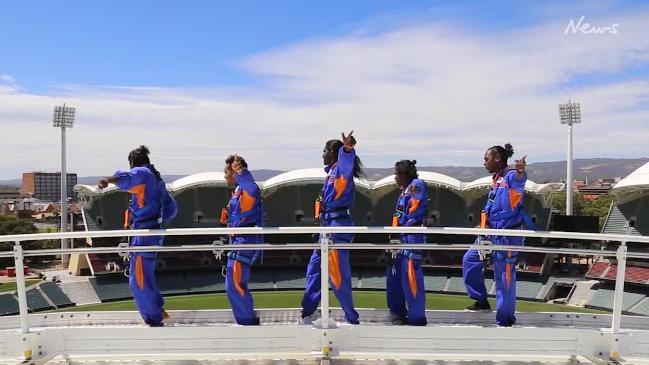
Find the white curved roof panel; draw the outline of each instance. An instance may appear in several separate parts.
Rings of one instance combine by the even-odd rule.
[[[307,169],[301,169],[289,171],[275,176],[267,180],[263,184],[262,189],[266,189],[292,183],[297,183],[314,182],[323,183],[326,176],[326,174],[323,168],[309,168]],[[368,189],[371,189],[371,184],[363,179],[355,179],[355,184],[360,187]]]
[[[613,188],[613,192],[617,193],[627,191],[649,189],[649,162],[634,171],[626,177],[617,183]]]
[[[182,190],[189,188],[201,186],[226,186],[227,184],[225,180],[222,172],[206,172],[202,173],[199,173],[186,176],[175,181],[167,185],[168,190],[176,192]]]
[[[434,172],[426,171],[418,171],[419,178],[423,180],[428,184],[432,184],[439,185],[456,190],[462,190],[462,183],[458,180],[447,175],[442,174]],[[373,188],[379,188],[395,184],[394,175],[389,175],[379,180],[373,184]]]

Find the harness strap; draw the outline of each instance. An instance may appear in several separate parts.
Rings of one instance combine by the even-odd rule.
[[[423,259],[423,256],[420,254],[407,249],[402,249],[400,252],[401,255],[405,256],[410,259],[421,260]]]
[[[227,256],[231,259],[241,262],[250,266],[252,266],[256,258],[257,257],[249,257],[234,251],[230,251]]]

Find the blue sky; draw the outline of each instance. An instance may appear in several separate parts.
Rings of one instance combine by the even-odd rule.
[[[248,84],[255,81],[236,64],[251,54],[312,37],[330,36],[344,32],[358,23],[376,16],[396,16],[425,11],[431,7],[430,2],[364,1],[311,2],[307,1],[259,1],[249,2],[227,1],[40,1],[31,2],[12,1],[3,3],[0,18],[2,29],[0,40],[6,50],[0,64],[4,72],[12,75],[15,80],[31,90],[40,91],[48,86],[67,83],[93,85],[152,86],[186,86],[235,85]]]
[[[8,142],[16,154],[0,162],[0,178],[12,178],[27,170],[57,170],[57,134],[48,125],[52,106],[65,101],[78,107],[78,124],[70,133],[71,169],[83,175],[108,173],[123,164],[123,156],[134,146],[146,142],[168,173],[190,173],[213,170],[222,156],[234,151],[250,156],[257,167],[286,169],[318,166],[321,141],[334,137],[343,129],[355,129],[360,137],[359,150],[368,166],[390,166],[396,159],[412,157],[427,165],[475,164],[485,145],[513,142],[530,155],[532,161],[563,159],[565,147],[549,136],[563,132],[556,121],[556,104],[569,98],[583,102],[584,126],[575,132],[582,144],[576,146],[576,157],[646,157],[640,138],[649,137],[647,97],[649,85],[648,5],[630,1],[544,2],[526,1],[253,1],[4,1],[0,3],[0,126],[16,139]],[[617,34],[563,34],[568,22],[582,17],[593,26],[619,25]],[[622,143],[606,150],[596,147],[611,136]],[[506,125],[496,132],[476,133],[483,125]],[[409,141],[395,149],[386,149],[394,140]]]
[[[285,1],[97,1],[5,1],[0,6],[0,43],[5,50],[0,61],[0,69],[29,91],[46,92],[49,87],[64,84],[107,86],[178,86],[249,85],[259,81],[240,66],[240,62],[251,54],[312,38],[337,36],[362,29],[366,32],[378,32],[399,24],[435,21],[457,21],[471,29],[485,31],[503,30],[530,25],[555,15],[550,6],[539,8],[538,2],[476,1],[322,1]],[[593,6],[591,1],[555,11],[569,16],[586,12],[594,16],[611,11],[622,11],[636,6],[632,1]],[[646,77],[647,67],[640,69]]]

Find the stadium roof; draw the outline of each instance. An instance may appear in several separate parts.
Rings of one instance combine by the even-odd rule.
[[[438,185],[446,187],[451,189],[458,190],[462,190],[463,183],[456,179],[446,175],[434,172],[426,171],[418,171],[419,178],[423,180],[428,184]],[[394,176],[390,175],[377,181],[373,184],[373,188],[379,188],[395,184]]]
[[[205,172],[186,176],[175,181],[167,185],[169,191],[177,192],[188,188],[204,186],[226,186],[227,184],[225,180],[222,172]]]
[[[267,189],[287,184],[299,182],[315,182],[322,183],[326,176],[324,169],[320,168],[310,168],[306,169],[302,169],[289,171],[285,173],[280,174],[269,179],[263,183],[262,189]],[[354,178],[355,182],[357,186],[367,189],[371,188],[370,182],[360,179]]]
[[[634,171],[615,185],[612,191],[615,193],[632,192],[632,191],[649,189],[649,162]]]
[[[322,168],[310,168],[289,171],[273,177],[264,182],[259,184],[262,189],[268,189],[292,183],[322,183],[326,175]],[[419,177],[430,185],[435,185],[458,191],[470,190],[488,187],[491,183],[491,177],[487,176],[471,182],[462,182],[450,176],[430,171],[419,171]],[[226,185],[222,172],[206,172],[191,175],[181,178],[167,185],[168,191],[176,193],[185,189],[203,186],[213,186],[218,187]],[[394,185],[394,175],[390,175],[372,183],[363,179],[355,179],[356,185],[365,189],[375,189]],[[116,191],[117,187],[111,184],[108,188],[101,190],[92,185],[76,185],[73,189],[80,194],[87,196],[99,195]],[[532,181],[528,180],[526,186],[526,190],[535,193],[547,193],[562,188],[563,184],[556,183],[544,184],[537,184]],[[631,178],[634,174],[644,168],[644,185],[649,184],[649,163],[629,176],[627,179]],[[622,184],[621,181],[616,188]]]
[[[525,186],[526,191],[539,194],[540,193],[548,193],[557,190],[562,189],[564,185],[560,183],[554,183],[538,184],[528,179]],[[492,176],[487,176],[468,183],[464,183],[463,190],[468,190],[480,188],[485,188],[491,186],[492,182]]]
[[[105,194],[119,190],[115,185],[111,184],[105,189],[100,189],[95,185],[86,185],[78,184],[74,186],[73,190],[81,195],[88,196],[98,195]]]

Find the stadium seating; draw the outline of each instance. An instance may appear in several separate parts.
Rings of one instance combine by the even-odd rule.
[[[248,286],[250,290],[268,290],[273,289],[274,281],[274,272],[270,269],[258,267],[254,267],[251,274]]]
[[[604,261],[595,261],[597,262],[593,263],[588,271],[585,276],[588,278],[593,278],[598,279],[602,277],[602,276],[608,268],[609,267],[609,263]]]
[[[441,267],[462,268],[462,258],[464,254],[464,251],[436,251],[431,253],[430,259],[429,266],[437,267]]]
[[[128,283],[128,279],[122,275],[102,275],[90,279],[90,282],[95,290],[99,299],[103,302],[108,301],[119,300],[132,297]]]
[[[631,314],[637,314],[647,316],[649,316],[649,297],[645,297],[637,303],[628,309]]]
[[[49,309],[53,309],[53,308],[42,295],[38,289],[34,288],[26,291],[27,305],[30,311],[36,312]]]
[[[186,288],[186,293],[201,293],[220,292],[225,290],[225,278],[222,276],[220,271],[196,271],[194,272],[189,272],[185,274]],[[175,275],[174,273],[167,273],[164,275],[160,275],[160,279],[164,280]]]
[[[361,276],[362,289],[370,289],[385,290],[386,286],[386,279],[385,277],[386,271],[385,267],[381,268],[367,268],[362,271]]]
[[[65,293],[61,289],[56,283],[50,282],[43,282],[39,287],[56,306],[58,308],[62,308],[71,306],[75,305]]]
[[[460,293],[465,294],[466,292],[466,288],[462,277],[452,276],[451,276],[448,281],[447,286],[444,291],[446,292],[453,293]]]
[[[531,281],[517,279],[516,286],[516,297],[522,299],[535,300],[537,297],[537,295],[543,286],[543,282]]]
[[[586,274],[586,277],[596,279],[615,280],[617,276],[617,265],[604,261],[596,261],[590,268]],[[640,284],[645,284],[649,283],[649,268],[627,265],[625,272],[625,282]]]
[[[609,289],[605,289],[599,288],[596,292],[592,299],[586,304],[587,307],[600,308],[609,309],[609,310],[613,309],[614,290]],[[643,294],[625,292],[623,298],[623,310],[627,310],[642,300],[646,296]]]
[[[19,308],[18,303],[15,297],[11,294],[7,293],[8,294],[0,294],[0,316],[7,315],[13,315],[19,313]]]
[[[294,289],[303,290],[305,287],[305,273],[306,269],[304,268],[300,269],[296,268],[288,268],[285,270],[277,270],[275,273],[275,278],[277,286],[277,289]]]
[[[541,273],[546,256],[545,254],[539,253],[525,253],[519,261],[524,265],[519,271],[534,273]]]
[[[625,273],[625,281],[627,282],[645,284],[649,282],[649,268],[643,267],[627,266]],[[617,271],[617,266],[616,269]]]
[[[424,276],[424,286],[427,292],[442,292],[446,286],[447,278],[446,274],[434,272],[429,274],[425,273]]]

